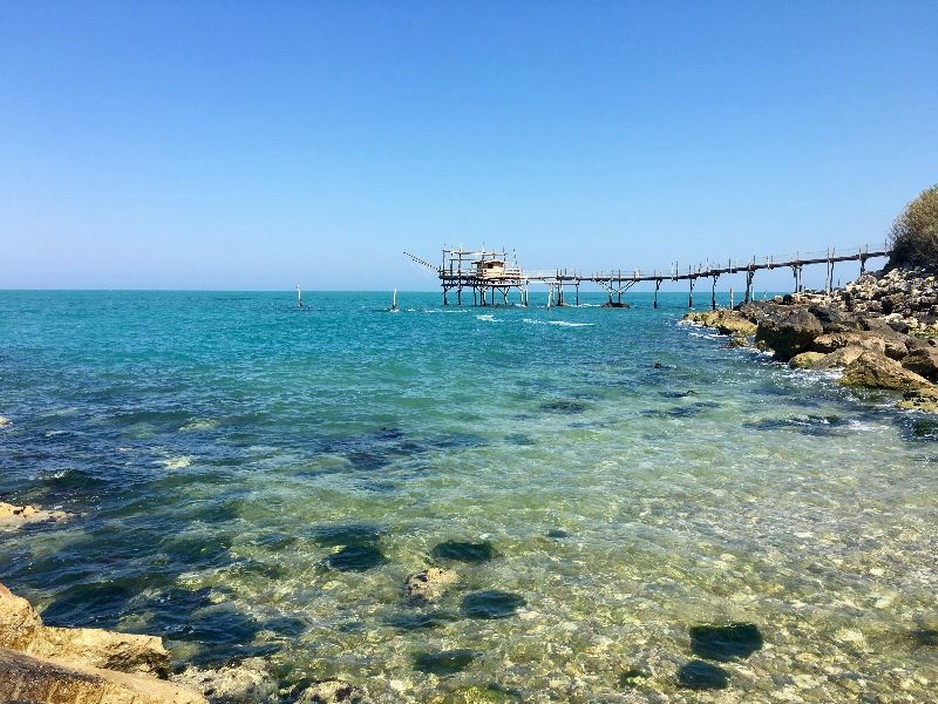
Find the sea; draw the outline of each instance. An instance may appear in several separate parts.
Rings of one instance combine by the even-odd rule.
[[[301,308],[294,292],[3,291],[0,300],[0,501],[66,511],[69,520],[0,530],[0,582],[36,605],[47,625],[104,628],[162,636],[177,670],[261,667],[274,685],[266,701],[292,702],[317,681],[344,680],[362,702],[929,702],[938,696],[938,418],[896,410],[894,396],[845,390],[828,374],[790,370],[758,350],[730,346],[714,331],[685,324],[687,294],[628,293],[629,308],[604,308],[602,294],[582,294],[579,306],[546,307],[546,294],[531,293],[531,306],[443,306],[439,293],[400,293],[393,313],[390,292],[307,292]],[[428,601],[415,598],[404,585],[432,567],[449,578]]]

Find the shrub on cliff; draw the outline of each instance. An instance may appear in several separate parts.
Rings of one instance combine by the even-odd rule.
[[[916,198],[908,204],[902,214],[894,222],[890,231],[892,250],[889,263],[890,267],[922,267],[938,272],[938,184],[926,189]]]

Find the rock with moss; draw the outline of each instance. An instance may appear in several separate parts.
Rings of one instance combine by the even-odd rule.
[[[938,387],[934,388],[928,388],[905,392],[903,400],[899,403],[899,407],[905,410],[919,411],[929,413],[938,413]]]
[[[789,362],[789,366],[794,369],[816,369],[820,367],[828,356],[827,354],[813,351],[805,351],[793,357]]]
[[[720,309],[713,311],[704,311],[688,313],[685,317],[686,320],[708,327],[716,328],[721,334],[744,338],[754,335],[756,331],[756,325],[737,312],[731,309]]]

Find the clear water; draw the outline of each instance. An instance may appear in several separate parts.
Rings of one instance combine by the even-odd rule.
[[[264,657],[283,690],[311,680],[338,678],[354,683],[368,702],[425,702],[477,688],[494,700],[594,702],[683,701],[929,701],[938,689],[938,427],[923,416],[892,411],[884,397],[857,398],[822,376],[790,371],[751,351],[723,349],[724,340],[679,322],[687,298],[668,294],[656,311],[645,294],[633,294],[631,309],[517,307],[441,308],[438,294],[399,294],[400,313],[389,314],[390,294],[307,293],[310,310],[298,310],[291,293],[1,292],[0,302],[0,414],[11,421],[0,429],[0,500],[64,508],[77,515],[66,523],[0,532],[0,581],[34,601],[49,624],[115,628],[164,636],[177,661],[213,668],[252,656]],[[755,624],[763,642],[754,652],[718,659],[701,657],[689,635],[694,625]],[[459,579],[436,604],[415,606],[402,593],[406,577],[434,565],[454,569]],[[681,668],[700,658],[724,671],[727,689],[693,690]],[[445,540],[484,544],[496,553],[489,561],[463,562],[432,556]],[[468,604],[490,589],[512,596],[501,618],[477,618]],[[352,569],[336,556],[350,545],[366,550]]]

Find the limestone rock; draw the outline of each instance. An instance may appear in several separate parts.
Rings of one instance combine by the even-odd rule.
[[[441,597],[448,587],[458,582],[458,575],[454,570],[432,567],[425,571],[408,576],[405,582],[404,590],[409,599],[415,602],[429,603],[437,600]]]
[[[0,702],[33,702],[47,704],[208,704],[206,700],[197,692],[159,679],[67,664],[50,659],[38,658],[13,650],[0,647]]]
[[[934,386],[924,378],[904,368],[901,364],[885,356],[872,351],[866,350],[855,360],[845,367],[844,374],[840,381],[842,385],[851,387],[889,389],[901,391],[916,391]]]
[[[933,382],[938,382],[938,348],[927,346],[923,346],[912,351],[902,362],[902,366],[911,371]]]
[[[0,702],[40,702],[51,704],[204,704],[206,700],[195,691],[169,683],[151,675],[166,676],[169,670],[169,654],[158,637],[117,633],[98,629],[70,629],[45,626],[37,613],[29,603],[0,584]]]
[[[938,413],[938,388],[934,387],[907,392],[904,395],[904,400],[899,403],[899,407],[906,410],[914,410],[932,413]]]
[[[763,321],[759,323],[756,335],[756,342],[763,342],[774,351],[776,359],[780,361],[788,361],[801,352],[808,350],[813,340],[824,332],[820,321],[804,308],[776,306],[774,310],[766,309],[768,314]]]
[[[817,365],[817,369],[841,369],[846,367],[860,357],[867,349],[854,345],[850,345],[846,347],[840,348],[826,355]]]
[[[721,334],[746,337],[756,334],[756,325],[735,311],[728,309],[720,309],[715,311],[709,311],[693,312],[686,315],[684,319],[709,327],[716,328]]]
[[[29,505],[18,505],[0,502],[0,528],[15,528],[28,523],[51,522],[66,520],[71,515],[63,511],[53,510],[45,510]]]
[[[332,704],[336,702],[357,702],[360,698],[354,687],[348,683],[340,680],[326,680],[315,683],[302,692],[295,704]]]
[[[0,584],[0,646],[16,650],[40,658],[53,658],[86,667],[109,669],[132,673],[166,676],[169,671],[170,655],[163,646],[160,638],[154,636],[118,633],[104,630],[83,628],[71,629],[44,626],[39,616],[26,600],[13,594],[4,586]]]
[[[815,338],[811,345],[811,350],[827,354],[839,349],[852,345],[865,349],[877,351],[885,355],[886,343],[882,338],[869,331],[846,331],[848,332],[826,333],[822,334]]]
[[[811,351],[805,351],[793,357],[789,362],[789,366],[795,369],[814,369],[819,367],[829,355],[821,352]]]
[[[216,669],[203,670],[192,667],[173,677],[174,682],[181,683],[201,692],[215,704],[259,704],[278,700],[276,683],[268,671],[265,662],[259,658],[251,658],[238,664]]]

